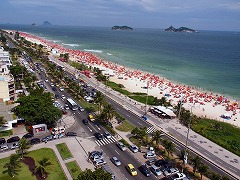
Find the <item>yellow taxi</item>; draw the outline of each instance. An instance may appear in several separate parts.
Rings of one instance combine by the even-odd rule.
[[[137,171],[136,170],[132,164],[128,164],[126,168],[129,173],[133,176],[136,176],[137,175]]]

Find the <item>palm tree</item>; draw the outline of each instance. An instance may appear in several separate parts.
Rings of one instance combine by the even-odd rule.
[[[10,177],[14,177],[14,175],[18,175],[18,173],[20,170],[21,166],[19,158],[19,155],[15,154],[13,154],[10,156],[10,160],[8,164],[7,162],[4,166],[4,168],[8,168],[2,172],[3,174],[8,173],[8,174]]]
[[[208,170],[208,166],[204,165],[206,164],[201,163],[198,169],[198,170],[201,175],[201,180],[202,178],[202,176],[206,174],[207,174]]]
[[[6,122],[6,121],[3,116],[0,116],[0,127],[4,125]]]
[[[169,157],[169,154],[172,154],[173,151],[175,151],[175,144],[172,142],[166,139],[163,140],[163,144],[164,146],[166,151],[167,151]]]
[[[99,109],[99,113],[101,113],[101,109],[104,102],[104,97],[101,92],[97,91],[96,96],[95,102],[98,103],[99,107],[98,111]]]
[[[191,160],[193,165],[193,170],[195,174],[196,171],[196,169],[197,171],[201,163],[201,158],[198,156],[196,156]]]
[[[158,143],[159,145],[159,143],[162,139],[162,135],[161,131],[158,130],[154,132],[152,136],[152,142],[155,142],[157,146]]]
[[[43,160],[38,161],[39,165],[40,166],[38,166],[34,169],[34,173],[39,172],[40,172],[41,177],[45,178],[46,176],[47,171],[46,168],[47,167],[53,164],[50,162],[49,163],[49,159],[44,157],[44,158],[41,159]]]
[[[19,142],[18,144],[18,148],[17,153],[20,153],[21,155],[21,159],[23,159],[23,154],[27,152],[27,151],[31,146],[29,142],[29,141],[26,140],[26,138],[22,138]]]
[[[103,110],[104,113],[106,113],[107,120],[110,121],[111,121],[111,120],[114,116],[115,111],[112,105],[108,104],[107,104]]]

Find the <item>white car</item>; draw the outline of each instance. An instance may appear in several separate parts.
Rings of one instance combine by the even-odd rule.
[[[106,132],[108,131],[104,132],[104,138],[105,136],[108,140],[109,139],[113,136],[108,132]]]
[[[171,178],[174,180],[181,180],[185,178],[187,176],[183,173],[178,173],[174,174]]]
[[[121,142],[117,142],[117,144],[116,144],[119,148],[120,149],[123,151],[126,151],[127,149],[125,145]]]
[[[64,107],[67,111],[69,108],[68,104],[65,104]]]
[[[169,169],[164,171],[164,175],[166,176],[170,176],[174,174],[179,173],[179,170],[176,168],[171,168]]]
[[[48,82],[48,79],[45,79],[45,82]]]
[[[129,148],[133,153],[137,153],[139,150],[139,148],[135,145],[130,145]]]
[[[1,145],[0,147],[0,151],[5,151],[9,149],[10,148],[6,145]]]
[[[162,175],[162,171],[159,169],[160,168],[155,165],[151,165],[150,169],[152,173],[156,175],[157,176],[158,176]]]
[[[66,99],[65,95],[63,95],[61,96],[62,100],[65,100]]]
[[[60,87],[59,89],[62,93],[64,90],[64,88]]]
[[[107,162],[106,161],[102,159],[97,159],[99,160],[94,161],[94,165],[96,166],[100,166],[106,164]]]
[[[119,166],[121,165],[121,161],[116,157],[112,157],[111,160],[112,161],[114,165]]]

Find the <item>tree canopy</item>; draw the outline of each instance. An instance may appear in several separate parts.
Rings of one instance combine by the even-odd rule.
[[[21,97],[17,100],[17,103],[21,103],[20,104],[12,109],[13,112],[18,116],[25,119],[26,123],[29,125],[39,124],[44,123],[50,126],[50,127],[54,126],[55,121],[61,118],[62,114],[60,110],[54,106],[52,101],[51,98],[51,93],[49,93],[43,92],[43,89],[36,88],[35,90],[31,90],[29,96],[25,96]]]
[[[81,172],[78,177],[78,180],[89,180],[93,179],[94,180],[111,180],[111,178],[112,178],[110,173],[103,171],[102,169],[98,169],[94,171],[90,170],[91,169],[86,169],[86,170]]]

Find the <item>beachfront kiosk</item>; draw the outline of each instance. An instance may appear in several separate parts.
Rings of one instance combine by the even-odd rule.
[[[176,116],[172,110],[163,106],[155,106],[151,108],[150,109],[149,111],[154,114],[161,118],[166,119],[172,119],[176,117]]]
[[[32,128],[34,136],[37,135],[46,133],[48,131],[47,126],[46,124],[39,124],[37,125],[33,125]]]

